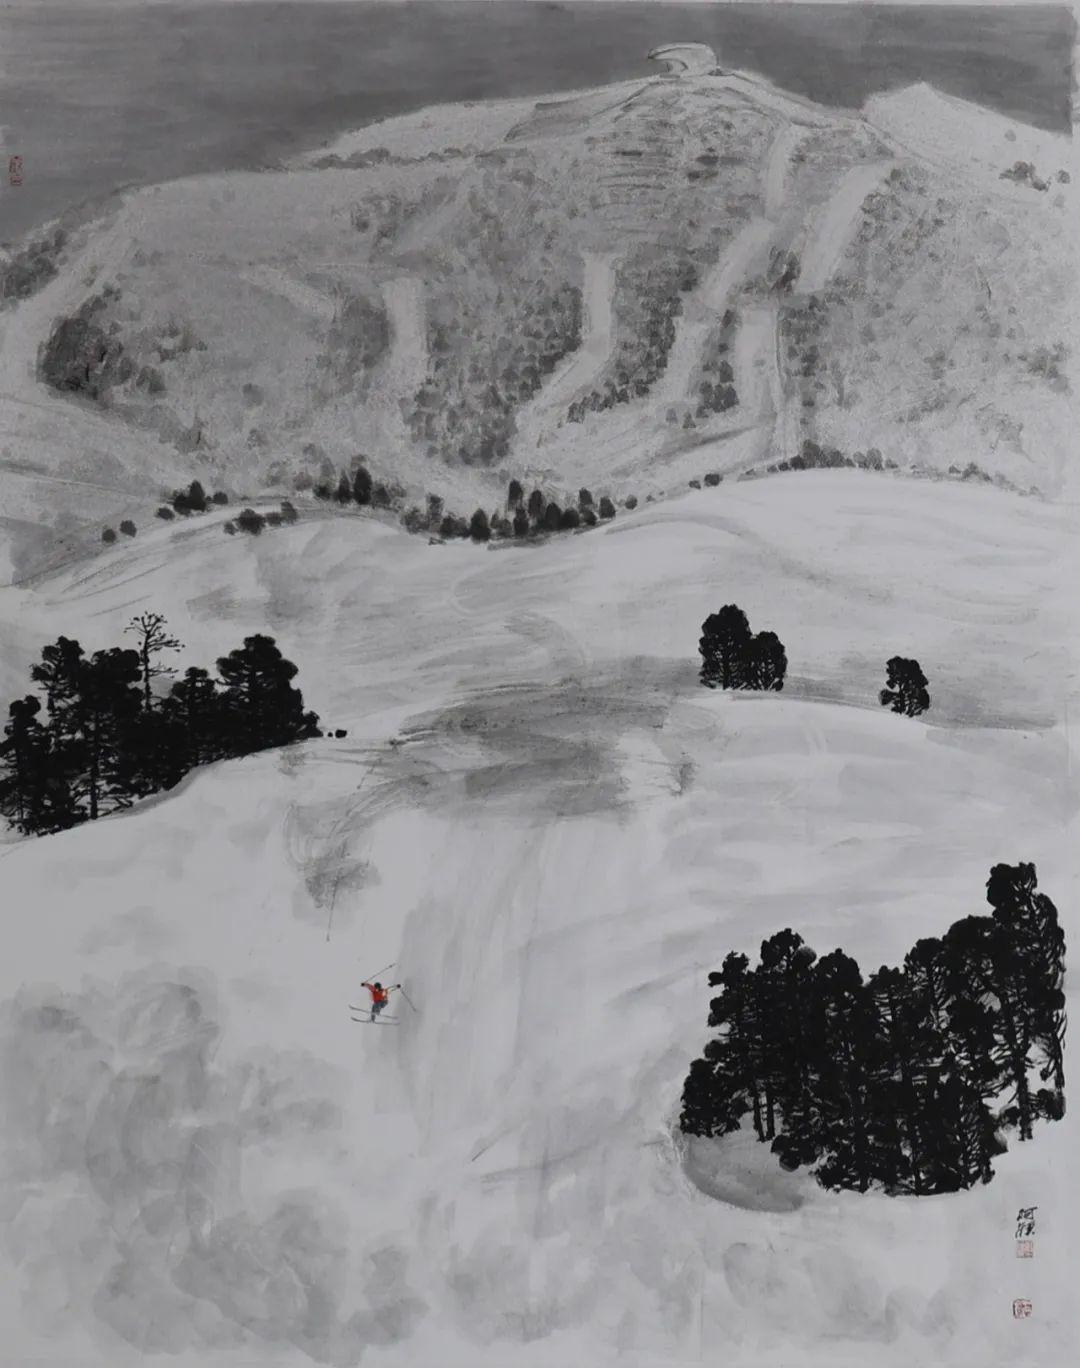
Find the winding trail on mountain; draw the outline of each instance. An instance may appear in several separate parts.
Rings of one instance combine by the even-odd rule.
[[[823,289],[835,273],[858,227],[860,210],[865,200],[885,178],[895,164],[890,160],[855,166],[845,174],[833,195],[817,210],[812,219],[801,262],[798,287],[801,292],[815,292]]]
[[[614,328],[613,299],[616,282],[617,253],[585,253],[583,260],[582,316],[582,344],[559,366],[534,398],[518,412],[517,423],[521,448],[526,453],[540,443],[544,431],[563,417],[571,402],[595,383],[611,360]]]

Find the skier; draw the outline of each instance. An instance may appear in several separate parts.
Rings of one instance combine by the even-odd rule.
[[[379,982],[370,983],[365,981],[362,985],[368,989],[372,999],[370,1020],[374,1022],[379,1014],[387,1006],[390,992],[400,989],[402,984],[393,985],[387,989]]]

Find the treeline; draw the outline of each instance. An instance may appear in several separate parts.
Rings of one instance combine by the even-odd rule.
[[[30,676],[44,698],[31,694],[12,703],[0,748],[0,813],[24,835],[56,832],[131,805],[137,799],[173,786],[195,766],[319,735],[317,715],[305,710],[300,690],[292,684],[298,668],[282,656],[272,637],[254,634],[217,663],[217,677],[194,665],[164,693],[156,692],[154,682],[175,673],[164,660],[182,647],[159,613],[143,613],[124,629],[134,637],[134,648],[115,647],[86,656],[78,641],[62,637],[44,649]]]
[[[683,1092],[681,1131],[696,1136],[723,1136],[740,1128],[748,1116],[758,1139],[767,1143],[785,1169],[809,1165],[822,1186],[865,1191],[876,1184],[891,1193],[931,1194],[960,1190],[993,1177],[992,1160],[1006,1148],[1002,1130],[1017,1130],[1021,1140],[1030,1139],[1038,1119],[1057,1120],[1064,1116],[1064,938],[1052,900],[1038,892],[1034,864],[995,865],[986,888],[992,915],[969,916],[953,924],[943,937],[918,940],[900,969],[882,966],[865,981],[856,961],[839,949],[821,959],[789,928],[763,942],[756,969],[743,954],[730,953],[708,982],[722,991],[712,1000],[708,1026],[721,1030],[691,1067]]]
[[[595,499],[590,489],[582,488],[576,498],[561,505],[537,488],[528,493],[517,479],[510,479],[505,506],[490,511],[478,507],[468,519],[447,510],[443,498],[428,493],[425,508],[413,504],[401,513],[401,524],[412,533],[424,532],[444,540],[467,539],[482,542],[498,539],[535,537],[593,526],[616,517],[616,506],[606,494]],[[365,464],[358,464],[351,474],[342,472],[336,484],[326,479],[314,485],[312,491],[316,498],[344,506],[355,504],[362,507],[389,508],[400,506],[401,491],[375,483]],[[627,499],[626,508],[636,507],[636,499]],[[290,515],[296,513],[289,504]]]

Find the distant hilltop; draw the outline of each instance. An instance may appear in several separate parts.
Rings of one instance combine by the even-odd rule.
[[[656,47],[648,53],[648,59],[666,64],[667,75],[699,75],[714,72],[718,65],[718,60],[714,51],[709,45],[701,43],[676,43]]]

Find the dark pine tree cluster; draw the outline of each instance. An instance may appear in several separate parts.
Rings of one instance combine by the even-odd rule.
[[[272,638],[255,634],[217,663],[218,678],[193,666],[164,693],[155,692],[154,681],[176,672],[163,662],[166,654],[181,649],[161,614],[144,613],[126,628],[136,641],[133,650],[116,647],[86,656],[78,641],[62,637],[45,648],[30,673],[45,701],[32,694],[11,704],[0,748],[0,813],[23,834],[53,833],[131,805],[138,798],[173,786],[194,766],[281,745],[318,734],[318,717],[305,710],[301,693],[292,683],[298,668],[283,657]]]
[[[809,1165],[825,1187],[920,1195],[956,1191],[991,1179],[993,1158],[1006,1148],[1001,1132],[1014,1128],[1027,1141],[1038,1119],[1058,1120],[1064,1115],[1064,938],[1053,902],[1038,891],[1034,864],[995,865],[986,887],[992,915],[970,916],[953,924],[944,937],[919,940],[900,969],[883,966],[865,981],[857,963],[840,949],[821,959],[789,928],[762,943],[759,966],[751,970],[746,955],[731,953],[708,981],[721,992],[712,1001],[708,1025],[720,1031],[690,1068],[683,1095],[682,1131],[697,1136],[722,1136],[740,1128],[746,1117],[787,1170]]]
[[[774,632],[752,633],[745,613],[735,605],[726,605],[706,619],[702,626],[699,650],[702,657],[701,682],[710,687],[728,689],[782,690],[788,662],[783,645]]]

